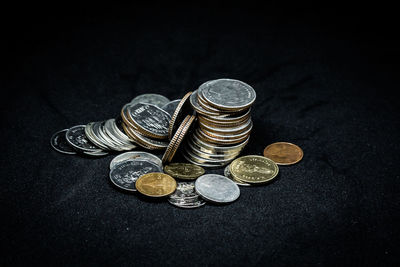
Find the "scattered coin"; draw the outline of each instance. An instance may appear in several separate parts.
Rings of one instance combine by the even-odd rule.
[[[273,161],[265,157],[256,155],[248,155],[250,156],[245,156],[235,159],[230,165],[230,172],[234,179],[247,183],[252,184],[256,184],[265,183],[271,180],[277,176],[279,171],[277,164]]]
[[[205,170],[201,167],[193,164],[187,163],[169,163],[171,164],[165,166],[164,169],[165,172],[175,178],[187,180],[192,180],[197,178],[205,173]]]
[[[53,134],[53,135],[50,140],[50,143],[54,150],[64,154],[72,154],[70,155],[76,154],[76,152],[71,145],[67,142],[66,137],[66,133],[68,130],[69,129],[64,129]]]
[[[230,172],[230,165],[229,165],[225,167],[224,172],[224,176],[230,179],[238,185],[241,186],[251,186],[250,184],[234,179]]]
[[[112,169],[115,165],[128,160],[134,160],[136,159],[148,161],[152,162],[156,164],[161,168],[162,168],[162,163],[160,158],[152,154],[147,152],[137,151],[132,151],[130,152],[126,152],[115,157],[113,159],[110,163],[110,169]]]
[[[240,195],[240,190],[238,186],[231,180],[224,176],[215,174],[207,174],[201,176],[196,180],[195,185],[195,191],[204,199],[212,202],[219,203],[227,203],[235,201]]]
[[[144,174],[158,172],[162,172],[162,168],[156,164],[152,162],[144,160],[139,160],[135,159],[137,160],[132,160],[124,161],[120,163],[115,165],[111,170],[109,176],[112,183],[116,186],[124,190],[131,191],[136,191],[135,183],[138,178]]]
[[[168,202],[173,205],[182,208],[195,208],[203,206],[205,203],[205,201],[199,197],[199,195],[195,192],[194,187],[194,182],[177,182],[177,187],[175,192],[169,196]]]
[[[80,151],[93,152],[91,153],[102,152],[102,150],[100,149],[91,142],[88,139],[85,133],[85,126],[83,125],[77,125],[67,130],[66,135],[66,139],[68,143],[76,149]]]
[[[263,155],[268,158],[274,161],[276,164],[281,165],[291,165],[296,163],[300,161],[303,157],[303,150],[298,146],[294,144],[286,142],[277,142],[267,146],[264,150]]]
[[[174,178],[167,174],[161,173],[148,173],[139,177],[136,182],[136,189],[144,195],[151,197],[162,197],[167,196],[171,194],[176,190],[177,184]]]
[[[138,103],[142,103],[155,105],[161,108],[162,107],[167,104],[170,100],[164,96],[157,94],[143,94],[141,95],[140,95],[131,100],[130,104],[133,105],[137,104]]]
[[[178,99],[176,100],[171,101],[160,108],[164,109],[163,110],[170,114],[170,115],[172,118],[173,114],[175,111],[179,103],[180,103],[181,99]]]

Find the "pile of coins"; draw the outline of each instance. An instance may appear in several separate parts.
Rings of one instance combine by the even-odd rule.
[[[185,144],[183,155],[189,162],[205,167],[218,167],[223,166],[229,163],[238,156],[249,140],[251,131],[253,126],[250,113],[251,107],[256,98],[256,94],[253,88],[249,85],[241,81],[230,79],[219,79],[203,83],[199,88],[190,95],[190,104],[197,113],[198,122],[198,126]]]

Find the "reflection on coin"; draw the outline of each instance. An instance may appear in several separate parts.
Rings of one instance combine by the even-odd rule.
[[[66,137],[66,133],[68,129],[64,129],[53,134],[53,135],[50,140],[50,143],[53,148],[54,149],[59,152],[65,154],[76,154],[76,152],[71,145],[67,142]]]
[[[176,100],[171,101],[160,108],[164,109],[163,110],[170,114],[171,118],[173,114],[181,100],[182,99],[178,99]]]
[[[303,153],[302,149],[298,146],[294,144],[286,142],[277,142],[267,146],[264,150],[263,155],[268,158],[274,161],[276,164],[281,165],[291,165],[296,163],[300,161],[303,157]]]
[[[193,112],[191,108],[190,102],[189,99],[192,93],[193,92],[189,92],[184,95],[180,101],[171,118],[168,129],[168,139],[171,140],[176,131],[186,117],[187,115],[191,115]]]
[[[165,166],[164,169],[165,172],[175,178],[192,180],[197,178],[205,173],[205,170],[201,167],[193,164],[187,163],[169,163],[171,164]]]
[[[120,163],[115,165],[111,170],[109,176],[113,184],[122,189],[129,191],[136,191],[135,182],[141,175],[152,172],[162,172],[162,168],[156,164],[152,162],[143,160],[131,160],[127,161],[124,161]]]
[[[115,157],[114,158],[110,163],[110,169],[111,169],[117,164],[124,161],[137,159],[142,160],[150,161],[156,164],[162,168],[162,164],[161,159],[151,153],[138,151],[133,151],[131,152],[126,152],[119,155]]]
[[[224,176],[230,179],[238,185],[243,186],[251,186],[250,184],[246,183],[243,182],[235,179],[234,178],[231,174],[230,171],[230,165],[229,165],[225,167],[224,172]]]
[[[77,125],[67,130],[66,135],[66,139],[70,145],[77,149],[81,151],[94,152],[101,152],[102,150],[100,149],[91,142],[90,142],[86,136],[85,131],[85,126],[83,125]]]
[[[167,174],[161,173],[148,173],[139,177],[136,182],[136,189],[144,195],[151,197],[162,197],[167,196],[171,194],[176,190],[177,184],[174,178]]]
[[[195,185],[195,190],[200,196],[206,200],[217,203],[227,203],[235,201],[240,195],[240,190],[238,186],[231,180],[221,175],[213,174],[208,174],[201,176],[196,180]]]
[[[161,108],[162,107],[167,104],[170,100],[164,96],[157,94],[143,94],[134,98],[130,103],[132,105],[134,105],[138,103],[145,103],[155,105]]]
[[[179,182],[177,185],[176,191],[171,195],[170,195],[168,200],[170,204],[182,208],[196,208],[204,205],[205,201],[201,199],[194,189],[194,182]]]
[[[178,202],[171,199],[168,199],[168,202],[173,205],[177,207],[182,208],[188,209],[197,208],[202,206],[206,204],[206,203],[203,199],[199,198],[198,200],[194,202],[183,200]]]
[[[253,184],[258,184],[267,182],[271,180],[277,176],[279,169],[275,162],[265,157],[256,155],[250,155],[241,157],[233,161],[230,165],[230,171],[232,176],[237,180],[248,183]]]

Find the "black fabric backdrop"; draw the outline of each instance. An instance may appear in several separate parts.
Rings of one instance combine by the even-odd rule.
[[[399,45],[390,14],[370,8],[371,15],[362,12],[336,13],[330,9],[302,10],[250,5],[246,6],[209,3],[206,7],[153,5],[144,6],[60,7],[48,12],[40,7],[16,7],[12,16],[5,23],[5,45],[1,86],[9,95],[2,98],[1,163],[0,174],[2,265],[129,265],[227,265],[394,265],[398,263],[399,229],[399,104],[393,92],[399,88],[398,75]],[[249,144],[243,154],[261,154],[265,146],[276,141],[294,142],[304,149],[304,158],[298,165],[281,167],[278,179],[266,186],[250,188],[241,187],[241,197],[233,204],[221,206],[210,205],[194,210],[182,210],[163,202],[152,202],[116,190],[108,180],[109,164],[114,155],[94,159],[59,154],[50,147],[49,140],[53,132],[75,125],[115,117],[126,102],[142,93],[160,93],[172,99],[179,98],[205,81],[224,77],[239,79],[253,85],[258,95],[252,111],[254,127]],[[377,15],[385,15],[377,24]]]

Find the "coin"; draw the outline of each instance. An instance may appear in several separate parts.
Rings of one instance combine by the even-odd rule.
[[[303,157],[303,150],[298,146],[294,144],[286,142],[277,142],[267,146],[264,150],[263,155],[268,158],[274,161],[276,164],[281,165],[291,165],[296,163],[300,161]]]
[[[57,132],[53,134],[50,140],[50,143],[54,150],[64,154],[72,154],[70,155],[76,154],[76,152],[71,145],[67,142],[66,137],[66,135],[65,135],[68,130],[69,129],[64,129],[62,130]]]
[[[164,96],[163,96],[159,94],[144,94],[140,95],[131,100],[130,104],[133,105],[137,104],[138,103],[142,103],[155,105],[161,108],[162,107],[167,104],[170,100]]]
[[[188,92],[182,98],[174,112],[171,118],[168,129],[168,139],[171,140],[176,131],[183,121],[187,115],[189,115],[193,113],[190,103],[189,99],[192,93],[193,92]]]
[[[124,190],[131,191],[136,191],[135,183],[138,178],[142,175],[147,173],[162,172],[162,168],[156,164],[152,162],[144,160],[139,160],[135,159],[137,160],[132,160],[124,161],[120,163],[115,165],[111,170],[109,174],[110,179],[113,184],[118,187]]]
[[[199,197],[199,195],[195,192],[194,187],[194,182],[177,182],[177,187],[175,192],[169,196],[168,201],[171,204],[178,207],[183,208],[195,208],[203,206],[205,203],[205,201]]]
[[[163,106],[161,108],[169,114],[172,118],[173,114],[181,100],[182,99],[176,99],[178,100],[174,100],[169,102]]]
[[[244,109],[250,106],[254,102],[256,98],[256,94],[253,88],[249,85],[241,81],[232,79],[219,79],[217,80],[209,81],[202,84],[199,88],[199,94],[202,94],[203,98],[212,106],[224,110],[235,110]]]
[[[163,164],[167,163],[169,158],[171,154],[171,152],[176,142],[179,137],[180,133],[187,122],[190,118],[190,115],[187,115],[179,126],[179,127],[171,140],[163,155],[162,160]]]
[[[66,139],[69,144],[80,151],[85,151],[94,153],[97,152],[101,152],[102,150],[100,149],[91,142],[90,142],[86,136],[85,131],[85,125],[77,125],[67,130],[66,135]]]
[[[240,195],[240,190],[238,186],[231,180],[221,175],[213,174],[207,174],[201,176],[196,180],[195,185],[195,191],[204,199],[212,202],[219,203],[227,203],[235,201]]]
[[[205,170],[201,167],[193,164],[185,163],[169,163],[171,164],[165,166],[164,169],[165,172],[175,178],[188,180],[192,180],[197,178],[205,173]]]
[[[204,200],[200,199],[194,202],[189,202],[186,200],[185,200],[178,202],[174,201],[170,199],[168,199],[169,203],[180,208],[184,208],[188,209],[201,207],[202,206],[206,204],[206,202]]]
[[[219,116],[220,114],[220,113],[208,111],[206,110],[199,104],[197,94],[197,90],[193,92],[189,100],[191,105],[194,110],[200,114],[207,116]]]
[[[196,117],[193,115],[191,115],[189,119],[182,129],[178,133],[178,131],[174,134],[179,134],[178,138],[174,144],[173,142],[173,147],[172,147],[169,155],[167,161],[170,162],[171,162],[178,149],[185,138],[187,133],[190,132],[190,129]]]
[[[169,114],[160,108],[154,105],[138,103],[134,105],[127,107],[128,111],[128,115],[132,122],[137,128],[139,132],[150,137],[160,139],[166,139],[168,136],[168,129],[171,118]]]
[[[235,159],[230,165],[230,170],[231,174],[235,179],[246,183],[253,184],[265,183],[271,180],[277,176],[279,171],[277,164],[273,161],[265,157],[256,155],[248,155],[250,156],[245,156]]]
[[[144,195],[151,197],[162,197],[167,196],[171,194],[176,190],[177,184],[174,178],[167,174],[161,173],[148,173],[139,177],[136,182],[136,187],[138,191]]]
[[[93,122],[89,122],[85,127],[85,134],[88,139],[94,144],[98,147],[104,150],[108,150],[109,148],[109,147],[102,143],[104,142],[101,140],[95,135],[94,130],[94,125],[97,123]]]
[[[243,182],[235,179],[234,178],[231,174],[230,171],[230,165],[229,165],[225,167],[224,172],[224,176],[230,179],[238,185],[241,186],[251,186],[250,184],[246,183]]]
[[[156,164],[160,167],[162,168],[162,163],[159,157],[147,152],[137,151],[130,151],[132,152],[127,152],[117,155],[119,156],[114,157],[112,161],[110,163],[110,169],[112,169],[115,165],[124,161],[138,159],[152,162]]]

